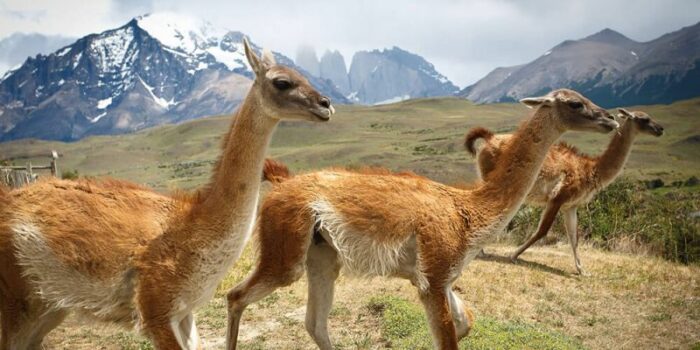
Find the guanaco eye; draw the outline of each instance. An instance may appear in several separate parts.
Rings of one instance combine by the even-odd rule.
[[[272,81],[273,85],[279,90],[283,91],[291,88],[292,86],[291,82],[281,79],[277,79]]]
[[[574,101],[570,101],[572,102],[567,102],[567,105],[571,108],[577,110],[575,109],[579,109],[583,107],[583,104],[580,102]]]

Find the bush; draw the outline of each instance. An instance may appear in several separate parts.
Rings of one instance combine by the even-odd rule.
[[[79,175],[78,170],[74,169],[72,170],[64,170],[61,175],[61,179],[75,180],[79,178]]]
[[[664,186],[664,181],[658,178],[657,179],[649,180],[645,182],[648,189],[653,189],[660,188]]]
[[[646,253],[661,256],[669,260],[688,264],[700,262],[700,219],[694,218],[691,214],[700,210],[700,192],[686,188],[661,188],[653,190],[648,189],[648,182],[639,182],[626,179],[619,179],[602,191],[586,206],[579,207],[578,212],[579,236],[602,248],[633,253]],[[541,208],[533,208],[526,206],[515,217],[512,224],[512,231],[514,238],[521,242],[536,230],[541,212]],[[559,218],[551,230],[559,233],[559,237],[563,237],[564,230]],[[556,236],[553,231],[549,236]]]

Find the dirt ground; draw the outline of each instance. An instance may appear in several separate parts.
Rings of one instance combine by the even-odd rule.
[[[532,248],[522,255],[519,264],[512,264],[506,257],[513,247],[500,245],[486,246],[487,255],[474,261],[464,270],[455,287],[459,294],[475,311],[478,320],[480,315],[502,320],[515,320],[538,325],[578,339],[585,347],[593,349],[678,349],[698,347],[700,340],[700,267],[675,264],[655,258],[604,252],[585,246],[580,248],[583,264],[592,275],[583,277],[576,274],[568,245],[560,245]],[[418,303],[414,288],[407,281],[375,278],[371,280],[348,279],[341,276],[337,285],[335,301],[330,320],[330,333],[337,349],[386,349],[387,344],[381,333],[380,319],[367,307],[371,297],[379,295],[393,295]],[[242,321],[239,343],[243,349],[315,349],[314,345],[304,328],[306,282],[303,278],[299,282],[279,290],[248,309]],[[45,343],[46,349],[151,349],[147,341],[132,332],[83,322],[71,317],[59,328],[52,332]],[[220,287],[217,297],[197,312],[197,321],[204,349],[221,349],[224,345],[226,314],[223,293],[244,276],[254,259],[248,250]]]

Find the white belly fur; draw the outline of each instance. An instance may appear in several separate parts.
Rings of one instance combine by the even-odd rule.
[[[106,280],[99,280],[86,276],[75,270],[64,265],[55,255],[46,242],[43,234],[35,224],[25,222],[12,226],[13,243],[17,250],[17,258],[24,276],[28,277],[38,297],[48,304],[60,309],[68,309],[78,311],[85,315],[92,316],[98,319],[119,324],[130,327],[135,324],[136,316],[132,302],[134,289],[133,282],[134,274],[129,270],[125,271],[114,278]]]
[[[256,217],[255,208],[248,217],[230,228],[226,240],[213,242],[207,247],[198,253],[199,261],[193,273],[188,280],[186,286],[181,292],[176,302],[174,311],[176,315],[183,317],[197,307],[209,301],[213,297],[218,286],[235,262],[240,256],[253,231]],[[257,195],[254,201],[257,205]]]

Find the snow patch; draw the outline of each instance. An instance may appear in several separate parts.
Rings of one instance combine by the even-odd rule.
[[[630,51],[631,55],[632,55],[638,58],[638,56],[634,51]]]
[[[346,98],[352,101],[359,101],[358,95],[358,91],[355,91],[346,96]]]
[[[78,65],[82,56],[82,52],[79,52],[78,55],[76,55],[74,59],[73,66],[72,68],[75,69]]]
[[[152,87],[146,83],[140,78],[142,77],[137,77],[140,81],[149,92],[154,101],[159,105],[165,109],[169,109],[170,107],[171,106],[177,104],[174,100],[174,98],[168,101],[163,98],[157,96],[153,93],[154,87]]]
[[[97,106],[98,109],[104,109],[111,105],[112,103],[112,97],[107,97],[109,98],[103,99],[98,101]]]
[[[188,54],[193,53],[199,48],[205,47],[210,38],[215,40],[226,34],[226,31],[215,27],[208,22],[179,14],[164,12],[142,16],[137,18],[138,25],[163,44],[171,48]]]
[[[242,45],[238,44],[236,46],[236,51],[225,51],[217,46],[209,48],[205,50],[213,56],[214,56],[215,60],[226,65],[229,70],[233,70],[239,68],[247,68],[247,63]]]
[[[21,68],[22,64],[23,63],[21,63],[14,66],[5,72],[0,80],[1,81],[5,79],[20,68]]]
[[[106,116],[107,112],[106,111],[102,113],[95,117],[90,120],[91,123],[95,123],[97,122],[105,116]]]
[[[188,57],[188,55],[178,51],[165,47],[162,48],[166,51],[182,57]]]
[[[400,102],[406,100],[410,98],[410,95],[406,94],[406,95],[392,97],[392,98],[377,102],[373,105],[379,105],[395,103]]]
[[[72,50],[70,46],[65,48],[56,54],[59,57],[61,57],[65,55]]]
[[[449,82],[449,79],[438,72],[437,72],[432,64],[429,64],[429,69],[423,66],[419,68],[421,72],[422,72],[432,78],[439,81],[439,82],[444,84]]]
[[[90,44],[90,50],[95,53],[97,60],[97,64],[101,72],[106,73],[114,73],[130,69],[130,65],[133,61],[135,57],[135,50],[131,49],[134,38],[133,27],[128,27],[124,29],[103,33]]]
[[[243,69],[250,70],[244,52],[243,44],[234,42],[227,35],[231,31],[216,27],[208,22],[177,14],[169,13],[156,13],[137,18],[138,25],[163,44],[165,50],[185,58],[196,70],[206,69],[209,65],[207,61],[213,57],[215,61],[222,63],[230,70]]]

